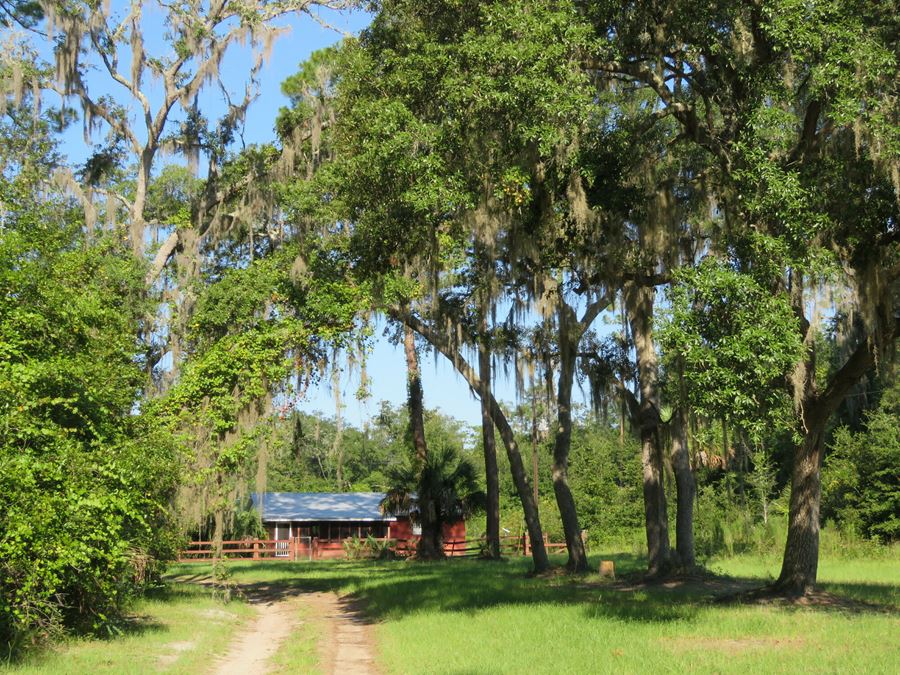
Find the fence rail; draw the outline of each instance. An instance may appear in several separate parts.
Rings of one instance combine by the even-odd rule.
[[[289,539],[250,539],[222,541],[221,558],[255,560],[278,561],[316,560],[325,557],[341,557],[344,553],[343,540],[329,540],[312,537],[296,537]],[[486,549],[486,539],[466,539],[462,540],[447,540],[443,542],[445,554],[449,557],[480,557]],[[180,553],[179,562],[208,562],[218,558],[214,541],[193,541]],[[500,553],[507,556],[530,555],[531,547],[527,536],[500,536]],[[418,538],[404,539],[385,538],[371,538],[389,548],[397,555],[405,557],[414,554]],[[548,552],[566,550],[566,543],[552,542],[545,535],[544,545]]]

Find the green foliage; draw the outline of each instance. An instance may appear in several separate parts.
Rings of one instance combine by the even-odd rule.
[[[580,522],[583,528],[588,531],[589,541],[600,542],[626,540],[643,527],[642,480],[639,446],[631,436],[627,437],[625,444],[621,443],[616,432],[597,424],[586,423],[576,427],[573,433],[570,461],[570,484],[579,512]]]
[[[41,3],[36,0],[2,0],[0,3],[0,26],[7,28],[15,24],[25,28],[32,28],[44,17],[44,9]]]
[[[394,549],[397,543],[392,540],[380,540],[376,539],[370,535],[363,539],[355,536],[344,540],[343,545],[344,550],[348,559],[352,560],[367,559],[369,558],[382,560],[394,558]]]
[[[0,177],[0,201],[4,206],[4,226],[0,231],[0,530],[0,640],[14,647],[28,636],[41,638],[65,626],[99,630],[113,625],[125,600],[153,580],[177,546],[168,506],[178,474],[173,445],[149,419],[133,415],[144,379],[139,367],[135,329],[143,313],[141,270],[128,254],[106,239],[88,241],[65,201],[46,191],[32,167],[46,166],[45,159],[33,154],[17,157],[20,170]]]
[[[409,451],[407,411],[405,406],[395,407],[382,400],[377,414],[361,429],[347,425],[343,426],[339,445],[335,448],[336,420],[320,413],[314,414],[299,412],[274,420],[271,445],[273,449],[266,462],[267,473],[266,486],[270,491],[332,491],[336,490],[385,492],[390,486],[390,473],[402,463]],[[425,413],[425,432],[429,447],[464,447],[468,442],[468,431],[459,421],[428,409]],[[344,484],[337,486],[338,465],[340,461]]]
[[[202,181],[196,179],[189,168],[176,165],[168,165],[162,169],[149,185],[147,195],[147,201],[144,213],[146,219],[164,225],[168,225],[178,228],[186,228],[191,226],[191,212],[192,200],[196,199],[202,187]]]
[[[886,543],[900,540],[900,435],[900,385],[895,384],[885,392],[878,407],[867,414],[863,430],[854,433],[845,427],[837,429],[822,473],[822,517],[833,521],[843,530]]]
[[[433,2],[426,12],[406,0],[380,4],[378,15],[359,41],[346,44],[342,51],[337,100],[336,161],[324,179],[354,228],[354,254],[364,269],[385,274],[412,261],[430,261],[436,268],[455,263],[453,242],[468,241],[470,227],[477,208],[488,204],[495,217],[488,227],[496,227],[499,218],[531,221],[535,183],[568,180],[569,144],[587,118],[593,99],[587,78],[575,65],[588,38],[587,27],[576,21],[571,4],[550,2]],[[494,239],[498,232],[483,235]]]
[[[776,554],[782,550],[786,535],[786,500],[782,498],[769,505],[769,518],[765,523],[756,499],[738,486],[738,475],[729,473],[699,487],[694,521],[696,554],[702,559],[718,555],[729,556],[748,553],[757,554]]]
[[[672,392],[691,406],[695,413],[705,417],[738,420],[751,433],[759,433],[785,412],[785,399],[780,385],[803,354],[798,322],[785,295],[772,294],[750,275],[744,274],[719,261],[709,258],[697,267],[682,269],[668,293],[671,304],[669,315],[659,331],[659,341],[669,367],[678,371],[685,390]]]
[[[420,505],[427,503],[432,510],[430,522],[435,523],[440,533],[442,525],[470,515],[475,509],[483,507],[484,494],[480,489],[477,468],[473,461],[464,455],[455,446],[446,445],[429,448],[429,454],[423,464],[412,459],[390,471],[388,477],[390,485],[381,508],[388,514],[407,513],[413,522],[420,522],[424,517],[420,510]]]

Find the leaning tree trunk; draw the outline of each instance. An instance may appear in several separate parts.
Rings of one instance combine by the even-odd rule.
[[[490,396],[492,376],[491,369],[491,355],[487,346],[483,341],[479,345],[479,363],[480,385],[479,392],[482,422],[482,429],[487,498],[486,502],[486,527],[487,557],[491,559],[500,559],[500,524],[499,481],[496,451],[495,430],[490,408]]]
[[[428,452],[424,427],[424,409],[422,385],[415,345],[415,337],[411,328],[404,326],[404,344],[408,375],[408,404],[410,419],[410,428],[416,461],[420,471],[424,471],[428,456]],[[425,491],[420,490],[418,496],[418,504],[421,533],[417,548],[417,556],[422,559],[437,559],[444,556],[440,542],[440,533],[433,501]]]
[[[514,484],[523,509],[523,513],[531,543],[532,558],[535,572],[540,573],[549,569],[549,560],[543,540],[543,535],[538,510],[514,433],[501,407],[491,392],[487,391],[491,417],[504,444]],[[473,391],[482,392],[480,380],[468,363],[441,333],[433,330],[415,316],[395,309],[392,316],[420,334],[435,348],[448,358]]]
[[[688,443],[686,412],[682,409],[677,409],[673,415],[671,423],[671,435],[672,439],[671,460],[676,482],[676,549],[679,565],[685,569],[695,566],[695,554],[693,524],[693,503],[696,492],[696,484],[690,463]]]
[[[653,314],[654,288],[628,283],[625,290],[625,302],[631,324],[638,365],[638,382],[640,390],[639,426],[640,430],[646,532],[648,552],[648,574],[652,576],[663,574],[669,569],[671,555],[669,543],[667,510],[664,490],[662,454],[659,445],[659,406],[657,358],[653,341],[651,324]]]
[[[557,398],[558,429],[555,437],[552,473],[554,491],[561,518],[566,541],[568,554],[567,569],[573,572],[587,571],[588,563],[574,499],[568,481],[568,459],[571,442],[572,425],[571,414],[571,394],[574,378],[575,358],[577,350],[577,340],[570,335],[568,324],[561,311],[560,322],[560,351],[561,359]]]

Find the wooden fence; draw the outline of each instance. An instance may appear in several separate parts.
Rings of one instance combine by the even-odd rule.
[[[222,558],[251,560],[284,561],[313,560],[344,557],[343,540],[322,540],[306,536],[280,540],[248,539],[222,542]],[[449,557],[479,557],[485,546],[485,539],[444,540],[444,552]],[[207,562],[216,559],[215,543],[207,541],[193,541],[180,553],[179,562]],[[500,538],[502,556],[531,555],[530,540],[526,536],[504,536]],[[415,553],[417,538],[407,539],[375,538],[375,541],[387,546],[398,556],[405,557]],[[566,550],[566,543],[554,543],[545,535],[544,544],[549,553]]]

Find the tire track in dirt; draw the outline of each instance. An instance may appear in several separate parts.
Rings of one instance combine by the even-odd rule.
[[[309,611],[303,613],[305,619],[318,625],[321,635],[317,649],[320,659],[320,671],[327,675],[380,675],[374,656],[374,643],[371,623],[366,617],[359,604],[348,598],[341,598],[332,592],[304,592],[294,588],[263,585],[242,586],[241,591],[256,608],[257,616],[235,636],[226,653],[219,658],[212,672],[216,675],[243,675],[247,673],[263,674],[271,671],[270,660],[285,642],[302,624],[300,608],[305,605]]]
[[[250,595],[250,603],[256,605],[257,617],[243,630],[237,636],[226,653],[221,657],[219,665],[213,672],[217,675],[244,675],[248,673],[268,673],[268,663],[286,639],[302,624],[298,610],[303,597],[297,596],[280,599],[254,598]]]
[[[319,646],[321,669],[326,675],[376,675],[380,673],[374,657],[374,644],[371,621],[366,618],[359,604],[347,598],[339,598],[336,594],[327,592],[305,593],[304,598],[312,610],[313,619],[319,622],[324,629]]]

